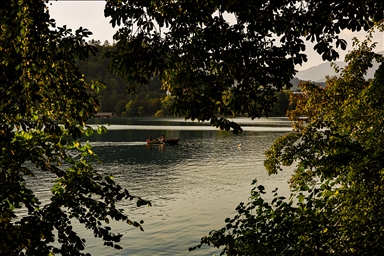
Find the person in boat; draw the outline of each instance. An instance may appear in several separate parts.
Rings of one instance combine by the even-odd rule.
[[[148,136],[150,137],[146,140],[148,141],[152,141],[153,139],[151,135]]]
[[[162,144],[163,143],[164,143],[165,138],[164,134],[162,135],[158,138]]]

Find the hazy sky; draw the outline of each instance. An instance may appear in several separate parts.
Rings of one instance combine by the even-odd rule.
[[[116,30],[112,28],[108,19],[104,17],[104,10],[105,0],[86,0],[82,1],[76,0],[59,0],[57,1],[51,1],[49,7],[51,18],[55,19],[58,26],[68,25],[66,26],[75,30],[80,27],[86,28],[93,32],[93,34],[90,39],[100,40],[103,44],[106,39],[110,42],[113,41],[112,37]],[[296,67],[299,70],[303,70],[316,65],[323,63],[320,55],[313,51],[313,45],[309,44],[308,43],[306,52],[308,55],[308,62]],[[360,39],[364,39],[365,32],[358,32],[343,31],[341,37],[347,41],[348,45],[347,51],[339,51],[342,61],[346,52],[351,49],[351,40],[354,36]],[[384,51],[384,37],[383,33],[376,33],[374,39],[378,44],[375,51]]]

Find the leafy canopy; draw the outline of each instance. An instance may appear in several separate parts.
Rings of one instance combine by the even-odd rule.
[[[105,245],[120,248],[118,244],[122,235],[113,233],[106,224],[112,219],[125,221],[141,228],[139,223],[129,220],[127,214],[117,207],[117,202],[124,199],[137,199],[138,206],[147,202],[135,197],[114,182],[113,176],[100,174],[90,163],[97,160],[89,144],[80,144],[79,139],[83,134],[91,135],[94,131],[84,123],[97,111],[98,103],[92,95],[101,88],[102,84],[96,82],[86,83],[76,65],[76,59],[83,59],[95,52],[95,48],[84,41],[91,34],[88,30],[80,28],[73,33],[65,27],[55,28],[54,20],[51,20],[46,7],[47,1],[22,0],[2,2],[0,6],[0,193],[0,255],[47,255],[51,254],[82,255],[86,242],[73,229],[71,222],[76,220],[87,228],[92,230],[95,236],[103,239]],[[45,173],[51,173],[54,180],[50,200],[47,204],[42,204],[34,191],[30,187],[28,181],[39,178]],[[98,132],[104,132],[106,128],[100,127]],[[16,211],[26,213],[19,216]]]
[[[322,88],[310,83],[304,83],[301,88],[302,93],[292,95],[294,109],[288,112],[294,128],[293,132],[277,139],[267,153],[265,165],[270,175],[282,171],[284,166],[291,166],[295,167],[291,182],[292,188],[290,198],[280,197],[275,189],[273,201],[263,200],[264,187],[260,185],[253,188],[249,204],[241,203],[236,209],[238,213],[235,217],[226,219],[227,224],[223,229],[210,231],[209,236],[202,237],[200,245],[190,249],[198,248],[205,244],[223,248],[222,254],[233,255],[381,255],[384,248],[382,241],[384,229],[384,166],[383,157],[384,141],[383,129],[384,119],[384,107],[382,103],[384,98],[384,56],[372,52],[375,44],[370,45],[370,41],[359,42],[356,38],[354,42],[355,49],[346,56],[348,66],[342,70],[339,77],[327,78],[327,88]],[[365,81],[364,76],[374,60],[381,64],[372,81]]]
[[[99,91],[96,97],[100,104],[98,108],[98,112],[113,112],[113,116],[119,116],[126,117],[143,115],[144,116],[153,116],[158,111],[163,109],[162,113],[167,114],[166,107],[160,102],[165,100],[166,92],[161,89],[161,82],[157,77],[153,77],[147,84],[140,87],[133,96],[133,94],[126,95],[126,84],[123,79],[122,79],[115,74],[108,72],[109,58],[105,58],[105,54],[113,48],[113,45],[109,45],[107,40],[102,46],[99,41],[92,40],[88,42],[96,47],[98,51],[95,56],[91,56],[84,60],[78,60],[76,63],[80,71],[84,74],[85,82],[90,82],[93,80],[103,81],[105,87]],[[138,110],[141,105],[144,111],[140,114]]]
[[[172,0],[107,0],[104,16],[110,17],[112,26],[123,26],[114,36],[117,46],[109,55],[112,59],[111,68],[128,82],[128,89],[132,91],[155,75],[161,79],[164,87],[175,99],[173,113],[188,119],[204,121],[210,120],[212,125],[228,130],[233,128],[235,132],[241,132],[240,126],[219,116],[230,117],[246,114],[253,119],[267,114],[273,106],[275,99],[275,92],[290,86],[289,82],[296,72],[294,66],[307,61],[304,40],[315,42],[314,49],[326,60],[334,60],[340,56],[333,47],[346,49],[346,42],[338,36],[342,29],[349,29],[353,31],[367,30],[376,22],[383,18],[383,2],[374,0],[334,1],[311,0],[307,1],[288,0],[270,1],[224,1]]]

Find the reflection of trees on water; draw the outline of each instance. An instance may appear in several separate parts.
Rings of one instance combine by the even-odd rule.
[[[149,135],[148,130],[143,131],[135,130],[111,130],[103,136],[103,141],[97,141],[92,150],[101,158],[103,163],[99,168],[104,172],[113,174],[117,182],[128,189],[132,193],[145,197],[160,197],[169,196],[191,186],[199,186],[203,184],[194,184],[204,179],[208,186],[220,186],[214,181],[228,178],[219,175],[231,176],[235,173],[241,173],[240,168],[251,170],[255,168],[255,162],[261,166],[264,158],[264,152],[281,133],[255,132],[245,132],[241,135],[235,135],[230,132],[216,130],[212,131],[203,131],[199,130],[193,131],[177,131],[177,137],[181,138],[179,145],[146,145],[145,140]],[[166,131],[153,130],[149,133],[154,136],[164,133],[168,137],[176,137],[176,135],[167,135]],[[242,144],[242,150],[238,150],[238,144]],[[144,138],[141,143],[136,143],[140,138]],[[247,183],[251,182],[251,178]]]
[[[109,146],[93,147],[93,151],[97,154],[104,164],[111,163],[130,165],[138,165],[142,164],[157,165],[169,165],[183,161],[180,157],[179,150],[180,145],[164,145],[160,144],[154,145],[147,145],[143,143],[142,145],[113,145],[113,143]]]

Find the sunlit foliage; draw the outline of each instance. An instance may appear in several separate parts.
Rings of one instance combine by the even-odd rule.
[[[136,199],[138,206],[147,202],[133,196],[125,189],[116,184],[111,175],[99,173],[90,163],[96,163],[97,158],[94,154],[90,145],[78,142],[81,136],[93,134],[93,130],[84,123],[97,112],[98,102],[89,92],[97,92],[103,85],[97,82],[86,83],[76,65],[75,59],[84,59],[95,52],[95,48],[84,41],[91,33],[86,29],[80,28],[73,32],[65,27],[55,28],[55,21],[51,20],[46,7],[47,1],[25,0],[27,1],[5,1],[0,4],[0,184],[0,255],[50,255],[54,254],[71,255],[84,255],[85,240],[74,231],[72,221],[77,221],[103,240],[105,245],[117,248],[122,235],[113,233],[107,225],[110,220],[124,221],[141,228],[140,223],[129,220],[127,214],[117,207],[117,202],[124,199]],[[40,179],[43,173],[50,173],[53,182],[49,202],[42,204],[30,185],[30,181]],[[105,128],[99,127],[98,132],[105,132]]]
[[[383,132],[384,116],[384,56],[373,53],[374,44],[370,45],[370,41],[359,42],[356,38],[354,42],[355,49],[346,56],[347,66],[341,72],[339,77],[331,77],[327,79],[327,87],[323,88],[307,83],[301,85],[302,93],[294,94],[292,98],[295,108],[288,113],[293,125],[293,132],[276,140],[266,155],[265,166],[271,175],[284,170],[284,166],[294,166],[294,173],[290,182],[292,190],[289,198],[281,197],[275,190],[272,202],[264,199],[265,189],[260,185],[255,187],[248,204],[241,203],[237,209],[238,214],[233,218],[226,219],[227,225],[220,230],[215,230],[201,240],[201,244],[191,249],[207,244],[223,249],[222,254],[233,255],[381,255],[384,248],[383,240],[384,228],[384,136]],[[380,64],[373,80],[365,81],[364,76],[374,60]]]

